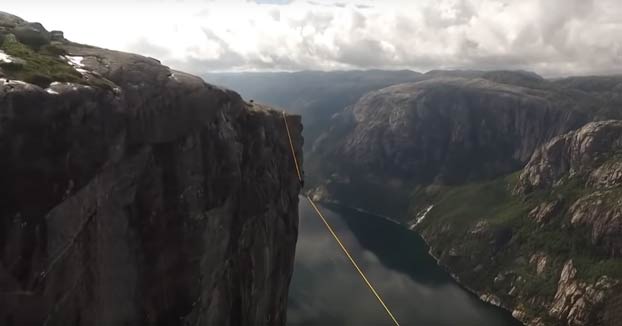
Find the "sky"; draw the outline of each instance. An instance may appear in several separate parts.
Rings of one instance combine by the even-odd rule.
[[[375,69],[410,69],[423,72],[435,69],[521,69],[537,72],[545,76],[556,76],[622,73],[622,4],[619,0],[305,0],[108,0],[22,0],[1,2],[0,10],[15,14],[27,20],[40,22],[49,30],[63,30],[69,40],[112,49],[133,52],[157,58],[169,66],[198,74],[227,71],[277,71]]]

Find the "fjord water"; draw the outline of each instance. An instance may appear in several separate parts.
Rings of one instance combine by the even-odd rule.
[[[521,325],[508,312],[483,302],[455,282],[447,272],[437,265],[433,257],[429,256],[427,245],[417,234],[387,219],[346,208],[332,206],[321,208],[334,229],[402,325],[445,326]],[[386,313],[349,262],[306,200],[301,198],[299,207],[300,223],[294,273],[290,287],[288,310],[288,325],[393,325]]]

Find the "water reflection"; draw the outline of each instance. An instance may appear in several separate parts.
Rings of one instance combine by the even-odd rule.
[[[433,258],[428,255],[426,245],[416,234],[397,224],[374,216],[351,210],[335,207],[322,207],[323,211],[333,227],[384,299],[402,325],[463,325],[521,325],[505,311],[483,303],[455,283],[447,273],[437,266]],[[288,325],[391,325],[391,321],[352,267],[305,200],[300,201],[300,232],[297,247],[294,276],[292,280],[288,310]]]

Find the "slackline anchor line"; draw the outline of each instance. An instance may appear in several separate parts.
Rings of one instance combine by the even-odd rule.
[[[293,144],[291,136],[286,117],[285,111],[282,111],[284,123],[286,128],[288,138],[291,151],[299,182],[300,182],[302,185],[303,181],[300,169],[293,145]]]
[[[327,229],[361,277],[367,286],[382,306],[392,321],[397,326],[401,326],[381,297],[375,289],[362,270],[358,265],[332,228],[317,206],[307,194],[306,198]],[[293,144],[285,113],[283,110],[283,117],[288,137],[293,160],[295,165],[298,178],[301,183],[303,182]]]

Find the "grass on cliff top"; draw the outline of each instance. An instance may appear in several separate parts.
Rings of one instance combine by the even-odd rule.
[[[12,57],[24,60],[25,64],[9,63],[0,63],[0,67],[8,79],[13,79],[20,80],[37,85],[41,87],[47,87],[51,83],[55,81],[62,82],[72,82],[77,83],[82,81],[82,75],[66,62],[59,57],[64,51],[52,45],[48,45],[38,49],[32,48],[19,42],[11,35],[5,37],[0,47],[1,50]]]

